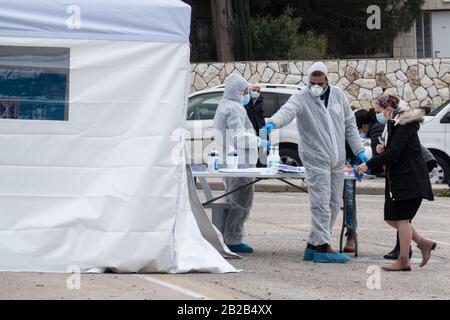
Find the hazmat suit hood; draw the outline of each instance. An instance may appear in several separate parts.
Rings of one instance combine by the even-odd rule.
[[[219,104],[214,118],[213,127],[216,131],[217,135],[215,140],[219,147],[220,152],[219,156],[221,164],[224,164],[225,154],[231,149],[237,150],[239,157],[240,167],[243,168],[247,166],[251,167],[257,164],[259,139],[256,135],[251,122],[247,115],[247,112],[241,102],[244,91],[248,88],[249,83],[239,75],[233,74],[225,80],[225,88],[223,97]]]
[[[316,62],[309,68],[307,72],[308,76],[308,79],[311,75],[311,74],[317,71],[319,71],[325,74],[328,80],[328,69],[326,65],[322,62]]]
[[[249,87],[249,84],[245,79],[240,76],[236,74],[231,74],[225,81],[225,88],[223,98],[229,100],[241,103],[240,102],[243,96],[244,91]]]

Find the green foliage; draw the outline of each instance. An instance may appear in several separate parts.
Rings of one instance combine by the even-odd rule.
[[[250,18],[251,46],[251,53],[250,58],[253,60],[280,60],[290,58],[294,48],[300,45],[317,49],[322,52],[326,52],[326,38],[322,36],[317,36],[311,31],[304,34],[299,34],[299,29],[303,20],[298,17],[294,17],[294,11],[291,7],[287,7],[282,15],[276,18],[270,16],[256,17]]]
[[[438,197],[450,197],[450,189],[443,189],[445,190],[440,190],[437,194]]]
[[[312,48],[316,49],[320,54],[321,56],[325,56],[326,55],[328,40],[326,36],[324,35],[316,35],[314,32],[310,31],[305,32],[307,33],[301,34],[299,36],[299,41],[298,45],[303,47]],[[301,59],[302,57],[291,56],[291,58],[296,59],[296,58]]]
[[[326,34],[327,42],[327,57],[343,58],[372,55],[391,56],[393,41],[400,32],[409,30],[413,25],[414,20],[421,16],[424,0],[304,0],[250,0],[250,4],[253,14],[279,16],[288,5],[294,8],[296,16],[302,17],[301,32],[313,31],[318,34]],[[370,14],[367,13],[367,8],[372,5],[378,5],[381,10],[381,30],[369,30],[366,24]]]
[[[249,28],[250,12],[250,6],[249,4],[250,0],[233,0],[234,16],[234,52],[236,60],[249,60],[251,55],[251,36]]]
[[[413,25],[414,20],[421,15],[421,10],[424,0],[361,0],[357,1],[351,0],[329,0],[325,1],[311,0],[295,1],[297,13],[303,18],[304,22],[308,29],[312,29],[322,34],[326,34],[328,39],[328,53],[340,57],[356,56],[372,54],[389,54],[392,49],[392,43],[395,38],[400,32],[409,30]],[[367,27],[367,19],[371,16],[367,12],[367,8],[372,5],[376,5],[380,7],[381,11],[381,29],[369,30]]]

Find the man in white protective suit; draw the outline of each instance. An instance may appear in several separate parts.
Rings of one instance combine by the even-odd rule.
[[[287,125],[296,118],[299,137],[299,154],[306,171],[306,181],[308,186],[311,215],[311,229],[304,254],[304,260],[322,263],[344,263],[350,260],[348,256],[337,253],[331,249],[332,228],[341,209],[344,181],[344,169],[346,158],[345,144],[347,140],[353,152],[363,163],[367,160],[356,124],[355,118],[344,92],[338,87],[328,85],[328,71],[326,65],[319,61],[310,67],[308,71],[309,84],[307,88],[294,94],[287,102],[267,123],[263,130],[270,134],[273,129],[282,127]]]

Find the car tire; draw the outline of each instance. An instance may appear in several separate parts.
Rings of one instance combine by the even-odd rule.
[[[448,163],[441,157],[437,155],[434,155],[435,158],[438,165],[438,167],[433,169],[433,170],[430,174],[430,179],[435,183],[444,184],[448,183],[448,182],[450,178],[450,167]]]
[[[280,154],[281,162],[288,165],[295,166],[302,166],[302,162],[299,156],[298,151],[298,150],[293,148],[287,147],[281,147],[280,150]]]

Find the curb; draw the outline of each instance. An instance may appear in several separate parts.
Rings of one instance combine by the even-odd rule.
[[[304,193],[298,189],[291,186],[285,185],[271,184],[255,183],[255,192],[270,193],[282,193],[289,192],[300,193]],[[357,185],[357,194],[364,195],[385,195],[385,190],[384,186],[385,185],[381,186]],[[209,184],[212,191],[224,191],[224,188],[222,182],[210,182]],[[437,195],[438,192],[444,189],[448,189],[448,185],[432,185],[434,195]],[[201,189],[200,183],[197,183],[197,190]],[[307,189],[307,186],[300,184],[299,185]]]

